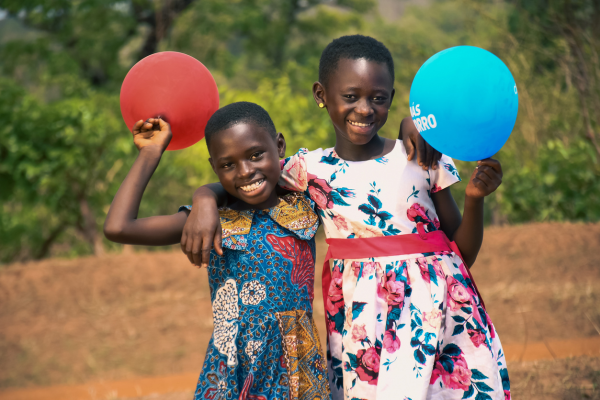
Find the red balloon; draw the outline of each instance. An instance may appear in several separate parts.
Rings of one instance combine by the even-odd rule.
[[[131,68],[123,82],[120,95],[120,105],[123,119],[130,130],[137,121],[160,116],[171,125],[173,136],[167,150],[179,150],[193,145],[204,137],[204,130],[209,119],[219,107],[219,97],[216,84],[210,72],[201,62],[190,56],[182,53],[168,51],[153,54],[141,60]]]

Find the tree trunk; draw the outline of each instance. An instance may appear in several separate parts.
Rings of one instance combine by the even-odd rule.
[[[140,59],[155,53],[159,44],[168,34],[175,18],[191,4],[194,0],[155,0],[156,5],[154,13],[148,14],[145,13],[146,10],[136,10],[138,22],[149,23],[151,31],[146,40],[140,54]],[[136,3],[134,1],[134,8]]]
[[[95,219],[93,213],[85,196],[81,195],[79,198],[80,211],[83,221],[80,227],[82,233],[90,245],[92,246],[94,255],[101,256],[105,254],[102,238],[98,234]]]
[[[51,231],[50,235],[45,239],[37,253],[35,254],[34,259],[40,259],[46,257],[52,245],[58,237],[64,230],[64,226],[60,226]]]

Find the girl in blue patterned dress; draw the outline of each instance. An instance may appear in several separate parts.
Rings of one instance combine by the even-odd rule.
[[[510,399],[510,385],[502,346],[469,270],[477,257],[483,238],[483,200],[501,184],[502,172],[499,161],[488,159],[479,161],[466,186],[464,212],[462,217],[448,187],[461,180],[452,161],[446,156],[430,171],[408,160],[402,142],[381,137],[378,133],[386,122],[394,95],[394,64],[390,53],[384,45],[372,38],[354,35],[336,39],[322,52],[319,69],[319,81],[312,86],[315,103],[329,115],[335,134],[335,147],[310,151],[302,150],[282,163],[282,186],[308,194],[315,203],[324,226],[329,248],[323,270],[323,293],[328,340],[328,373],[333,399],[388,399],[501,400]],[[214,197],[203,191],[193,202],[206,200],[205,212],[189,217],[190,225],[215,215]]]
[[[275,190],[281,173],[279,160],[285,153],[284,137],[277,133],[268,113],[258,105],[243,102],[229,105],[217,111],[208,122],[205,133],[211,164],[229,198],[228,206],[219,210],[220,223],[223,228],[223,249],[212,253],[208,270],[214,321],[214,329],[195,394],[196,399],[272,400],[277,399],[330,399],[325,362],[312,314],[315,250],[314,235],[318,226],[318,218],[313,209],[314,203],[302,193],[290,193],[279,196]],[[141,152],[116,195],[108,214],[104,229],[107,238],[120,244],[163,245],[179,243],[190,206],[182,207],[177,214],[136,219],[143,192],[171,138],[170,126],[160,118],[137,122],[133,128],[134,142]]]

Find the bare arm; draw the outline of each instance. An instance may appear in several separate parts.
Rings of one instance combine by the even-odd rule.
[[[162,153],[170,141],[171,135],[169,126],[162,120],[151,119],[146,122],[139,121],[133,128],[134,141],[140,152],[134,164],[117,192],[109,210],[104,226],[104,234],[110,240],[118,243],[142,245],[166,245],[179,243],[188,212],[181,212],[172,215],[151,217],[139,219],[137,217],[142,196],[149,181],[159,163]],[[153,127],[161,129],[154,131]]]
[[[465,203],[462,217],[448,187],[431,195],[440,221],[440,226],[449,239],[456,243],[468,267],[472,266],[475,262],[483,241],[484,203],[484,198],[496,190],[501,183],[502,173],[500,163],[492,159],[487,159],[478,162],[478,166],[472,175],[466,189]]]

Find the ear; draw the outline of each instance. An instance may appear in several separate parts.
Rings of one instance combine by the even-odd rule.
[[[313,84],[313,95],[314,99],[318,106],[319,103],[324,103],[326,106],[326,95],[324,86],[319,82],[318,81]]]
[[[278,133],[276,139],[276,141],[278,149],[278,157],[281,158],[285,158],[286,146],[286,142],[284,137],[282,133]]]
[[[395,90],[396,89],[392,89],[390,100],[389,106],[391,109],[393,98],[394,100]]]

